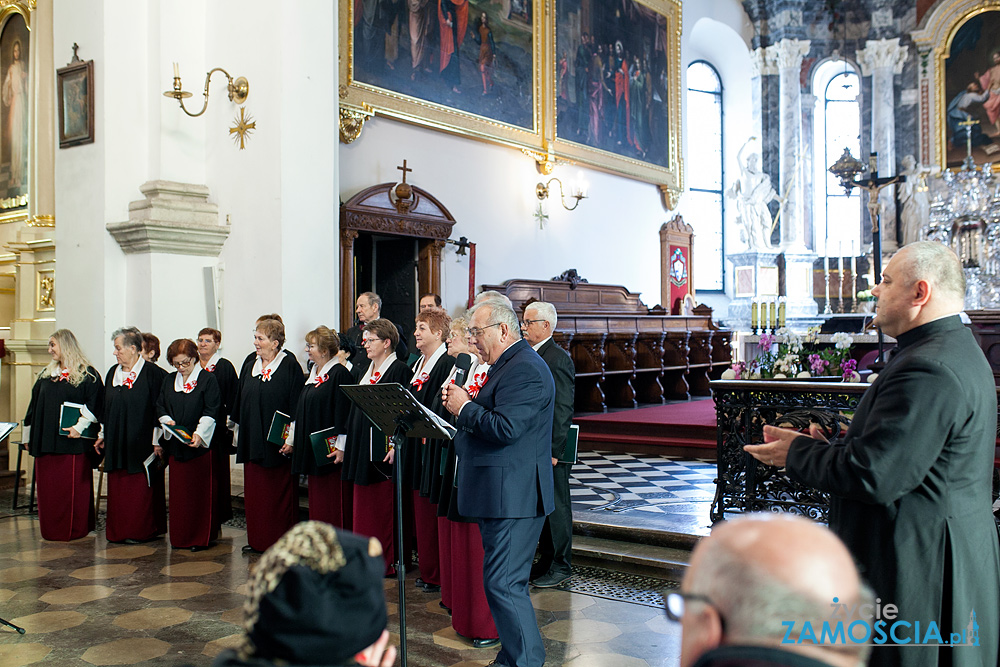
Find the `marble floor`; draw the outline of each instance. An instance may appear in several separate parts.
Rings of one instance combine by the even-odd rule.
[[[244,531],[227,527],[218,545],[201,553],[170,549],[164,540],[133,546],[108,545],[101,532],[67,544],[42,541],[33,515],[0,517],[0,616],[27,629],[23,636],[8,628],[0,629],[0,667],[33,664],[70,665],[206,665],[239,634],[247,574],[256,558],[242,555],[240,549],[246,542]],[[679,628],[667,621],[659,607],[568,591],[534,590],[532,597],[548,654],[547,665],[632,667],[676,665],[679,652]],[[406,592],[409,665],[469,667],[488,664],[496,650],[475,649],[452,631],[447,613],[438,604],[439,597],[412,588]],[[398,599],[395,581],[386,581],[390,631],[398,633]]]

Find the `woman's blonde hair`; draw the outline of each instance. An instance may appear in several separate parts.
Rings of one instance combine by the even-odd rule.
[[[59,345],[63,361],[62,363],[70,372],[68,380],[71,385],[78,386],[85,380],[89,373],[90,363],[83,353],[74,334],[69,329],[61,329],[54,332],[50,337]],[[59,375],[61,371],[61,364],[53,359],[42,372],[41,377],[53,377]]]

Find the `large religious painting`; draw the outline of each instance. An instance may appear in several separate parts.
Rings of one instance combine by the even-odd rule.
[[[30,116],[29,75],[29,32],[23,14],[15,7],[7,6],[0,15],[0,105],[0,219],[26,216],[29,187],[29,120]]]
[[[944,62],[944,98],[940,107],[946,167],[959,167],[970,152],[976,164],[1000,162],[1000,9],[974,13],[956,26],[945,53]]]
[[[348,43],[351,58],[341,58],[342,103],[373,106],[378,113],[459,132],[535,144],[538,130],[538,43],[541,21],[535,10],[535,0],[352,0],[341,3],[342,44]]]

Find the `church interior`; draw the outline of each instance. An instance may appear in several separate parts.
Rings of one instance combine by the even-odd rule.
[[[450,317],[462,316],[483,289],[509,296],[519,317],[532,300],[554,303],[560,317],[553,339],[573,357],[579,456],[571,474],[574,569],[570,582],[530,593],[551,665],[634,667],[679,665],[681,628],[664,615],[663,594],[678,587],[695,544],[717,522],[747,510],[792,511],[825,522],[827,502],[786,478],[748,481],[739,444],[745,424],[722,409],[750,399],[725,381],[827,374],[845,380],[817,390],[834,410],[858,402],[869,370],[895,342],[869,328],[880,268],[908,242],[933,239],[952,246],[966,267],[968,323],[1000,379],[1000,187],[992,168],[1000,159],[1000,108],[987,93],[1000,89],[1000,7],[985,0],[572,0],[299,0],[279,4],[254,0],[0,0],[0,310],[0,421],[13,423],[0,464],[0,615],[28,632],[0,628],[0,665],[209,664],[241,635],[247,580],[258,558],[244,554],[243,465],[231,462],[235,515],[212,548],[198,553],[172,550],[166,541],[121,546],[105,540],[100,489],[97,532],[63,544],[42,539],[33,505],[33,458],[18,446],[35,379],[49,362],[49,334],[69,328],[101,374],[115,363],[112,332],[125,325],[156,334],[164,346],[209,326],[222,332],[221,354],[236,362],[253,351],[253,324],[260,313],[281,313],[290,350],[302,360],[306,333],[322,324],[341,332],[355,326],[355,302],[364,291],[381,295],[383,314],[409,335],[421,294],[436,293]],[[410,664],[458,667],[488,664],[496,654],[455,633],[439,598],[410,585],[405,599]],[[784,332],[813,341],[819,362],[764,367],[756,357],[763,338]],[[385,579],[391,643],[400,644],[397,583]],[[809,407],[794,388],[773,390],[774,404]]]

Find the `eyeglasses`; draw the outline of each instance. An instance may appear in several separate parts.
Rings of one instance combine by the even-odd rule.
[[[363,338],[361,342],[363,347],[373,343],[376,343],[382,340],[382,339],[375,337],[371,337],[373,338]]]
[[[495,323],[486,326],[482,328],[477,327],[469,328],[468,331],[469,336],[478,338],[482,336],[486,329],[497,326],[499,326],[503,323]]]
[[[720,621],[723,631],[725,630],[725,620],[715,603],[708,596],[691,593],[672,592],[663,595],[665,611],[669,620],[676,622],[680,622],[684,614],[687,601],[695,601],[704,603],[713,608],[719,616]]]
[[[193,359],[187,358],[189,359],[181,360],[176,359],[172,362],[172,366],[179,369],[184,368],[189,366],[193,363]]]
[[[530,320],[523,320],[521,323],[522,327],[527,328],[530,324],[535,323],[547,322],[547,320],[541,319],[534,319]]]

